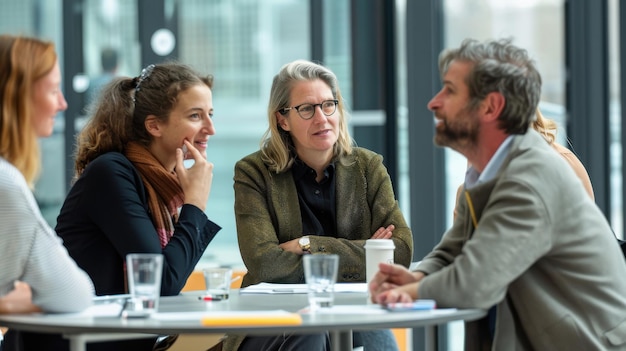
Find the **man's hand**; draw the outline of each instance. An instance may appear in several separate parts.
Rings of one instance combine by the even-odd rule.
[[[406,267],[396,264],[379,263],[379,270],[374,276],[369,284],[370,295],[373,302],[383,304],[394,302],[409,302],[417,299],[417,290],[418,282],[424,277],[424,273],[420,272],[410,272]]]

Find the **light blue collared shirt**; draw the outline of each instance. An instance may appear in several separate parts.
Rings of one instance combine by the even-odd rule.
[[[477,185],[488,181],[494,178],[501,167],[505,159],[509,152],[513,136],[509,135],[501,144],[486,166],[482,173],[480,173],[472,166],[467,170],[465,178],[465,188],[469,189]]]

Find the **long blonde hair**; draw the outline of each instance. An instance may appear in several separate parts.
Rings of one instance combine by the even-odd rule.
[[[537,107],[536,114],[536,120],[533,121],[532,127],[544,137],[549,144],[553,144],[556,139],[557,130],[557,126],[556,122],[543,116],[540,110]]]
[[[54,43],[33,38],[5,35],[0,35],[0,155],[20,171],[32,189],[40,172],[41,164],[38,138],[33,126],[32,92],[34,83],[48,74],[54,68],[57,58]]]
[[[338,139],[333,148],[333,156],[340,162],[344,162],[344,157],[351,154],[354,142],[349,133],[347,125],[348,114],[340,91],[336,75],[326,67],[306,60],[297,60],[284,65],[279,72],[273,79],[267,113],[269,126],[262,138],[261,147],[263,161],[268,165],[269,169],[277,173],[283,172],[290,168],[295,158],[295,148],[290,133],[278,127],[278,122],[275,114],[282,109],[290,106],[291,91],[297,82],[320,79],[330,87],[334,98],[338,100],[337,112],[339,113],[339,126]]]

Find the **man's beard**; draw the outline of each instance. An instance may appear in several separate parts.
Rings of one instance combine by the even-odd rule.
[[[460,151],[470,146],[476,145],[480,128],[478,117],[475,113],[468,111],[465,118],[451,120],[445,119],[439,119],[440,123],[436,125],[434,140],[435,144],[443,147],[447,146],[458,151]]]

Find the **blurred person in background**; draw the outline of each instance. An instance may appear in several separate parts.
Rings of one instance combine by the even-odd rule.
[[[118,52],[116,49],[109,47],[104,47],[100,54],[101,72],[96,76],[90,79],[89,86],[86,92],[86,101],[87,105],[91,104],[95,102],[103,87],[110,82],[117,76],[118,64]]]
[[[585,188],[591,199],[595,199],[592,184],[587,171],[582,163],[570,149],[556,142],[557,125],[556,122],[543,116],[543,115],[539,109],[536,110],[536,119],[532,122],[532,127],[543,136],[546,141],[565,159],[575,172]]]

